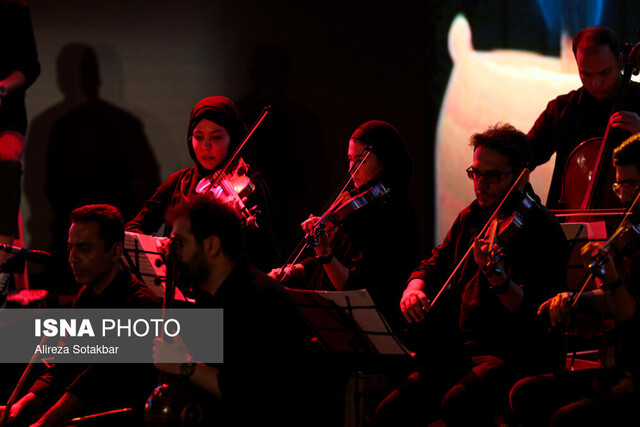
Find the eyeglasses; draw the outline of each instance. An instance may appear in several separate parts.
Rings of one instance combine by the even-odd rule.
[[[512,174],[512,171],[483,173],[474,168],[471,166],[465,170],[470,180],[479,181],[482,177],[487,184],[496,184],[502,181],[508,175]]]
[[[624,190],[632,190],[634,193],[640,186],[640,182],[631,180],[633,181],[627,181],[620,183],[617,182],[613,183],[612,188],[614,192],[618,197],[618,198],[622,198],[622,194]]]

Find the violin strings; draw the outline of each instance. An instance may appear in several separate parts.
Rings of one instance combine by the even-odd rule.
[[[357,158],[364,156],[365,157],[351,168],[349,170],[346,175],[343,179],[338,186],[338,189],[336,189],[330,198],[331,202],[327,202],[321,211],[326,212],[337,202],[339,196],[344,193],[353,180],[353,176],[358,172],[360,168],[366,161],[368,157],[371,152],[371,146],[365,146]],[[353,170],[355,167],[355,171]],[[325,216],[323,213],[323,217]]]
[[[346,191],[346,189],[353,180],[353,175],[357,173],[359,169],[366,161],[371,151],[371,145],[364,147],[358,157],[364,156],[364,158],[351,168],[349,170],[346,176],[342,180],[338,186],[339,190],[334,191],[328,202],[325,205],[322,210],[325,214],[320,218],[326,218],[329,208],[333,206],[337,201],[338,197]],[[280,273],[281,275],[287,265],[294,264],[300,257],[304,251],[309,245],[304,238],[301,239],[296,247],[286,261],[283,267],[281,267]],[[351,172],[355,166],[355,171]],[[331,231],[335,226],[328,230]]]
[[[511,186],[509,190],[505,195],[502,200],[489,219],[477,236],[483,236],[486,232],[487,229],[497,215],[508,198],[519,184],[528,168],[524,168],[518,177]],[[450,284],[460,268],[470,254],[473,247],[473,242],[467,250],[446,281],[431,302],[431,307],[437,301],[445,290],[450,287]]]
[[[610,246],[623,231],[622,229],[629,217],[633,215],[633,211],[640,198],[640,188],[637,189],[632,203],[625,210],[617,224],[615,229],[611,236],[603,246],[603,248],[608,254]],[[595,269],[599,266],[600,262],[594,261],[589,267],[589,269],[584,277],[578,292],[573,294],[570,301],[571,303],[568,318],[570,318],[572,311],[575,307],[580,297],[583,293],[587,285],[593,277]]]

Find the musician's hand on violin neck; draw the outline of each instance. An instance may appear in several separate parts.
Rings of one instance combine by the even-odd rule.
[[[489,249],[487,240],[476,237],[473,244],[473,256],[476,263],[481,269],[486,266],[489,260]]]
[[[316,225],[320,217],[315,216],[311,214],[310,214],[308,219],[302,222],[301,226],[306,235],[315,231]]]
[[[581,254],[585,265],[589,267],[594,267],[594,274],[600,277],[602,281],[606,284],[615,282],[619,278],[618,273],[613,260],[609,253],[604,249],[600,243],[596,242],[589,242],[581,248]]]
[[[425,319],[426,315],[430,308],[430,302],[427,296],[422,289],[424,289],[425,285],[424,281],[420,279],[413,279],[410,282],[401,299],[400,306],[403,316],[408,323],[417,323]]]
[[[551,326],[554,327],[558,325],[564,325],[565,323],[571,307],[573,294],[572,292],[563,292],[546,301],[538,308],[537,315],[541,314],[548,310]]]
[[[329,238],[325,228],[325,224],[319,221],[321,218],[312,215],[307,219],[301,225],[305,233],[307,242],[313,241],[311,243],[317,256],[327,256],[331,252]]]
[[[610,120],[610,124],[612,128],[619,128],[627,131],[633,134],[640,133],[640,117],[637,113],[628,111],[618,111],[611,115]]]
[[[491,279],[492,274],[497,271],[502,272],[504,269],[502,265],[502,248],[497,244],[493,244],[493,248],[489,248],[489,241],[476,237],[473,246],[473,254],[475,262],[487,277]]]

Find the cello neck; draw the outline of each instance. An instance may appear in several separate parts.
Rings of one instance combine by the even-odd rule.
[[[581,206],[582,210],[593,209],[597,207],[600,192],[609,161],[614,148],[610,138],[611,130],[611,121],[609,118],[595,163],[592,177],[588,184],[586,193]],[[615,113],[622,110],[634,66],[630,61],[625,61],[624,72],[621,78],[620,86],[613,104],[610,117]]]

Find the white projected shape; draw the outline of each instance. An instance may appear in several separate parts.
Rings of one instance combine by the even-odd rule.
[[[570,41],[564,45],[562,57],[547,57],[531,52],[499,50],[480,52],[473,49],[471,31],[467,20],[461,16],[454,18],[448,38],[449,50],[454,64],[441,109],[436,138],[436,242],[441,242],[457,214],[474,199],[472,182],[466,177],[465,170],[472,162],[472,150],[469,144],[469,137],[474,133],[483,131],[498,122],[509,123],[526,133],[532,126],[549,101],[560,95],[581,86],[570,45]],[[531,173],[531,181],[535,190],[545,203],[555,157]]]

